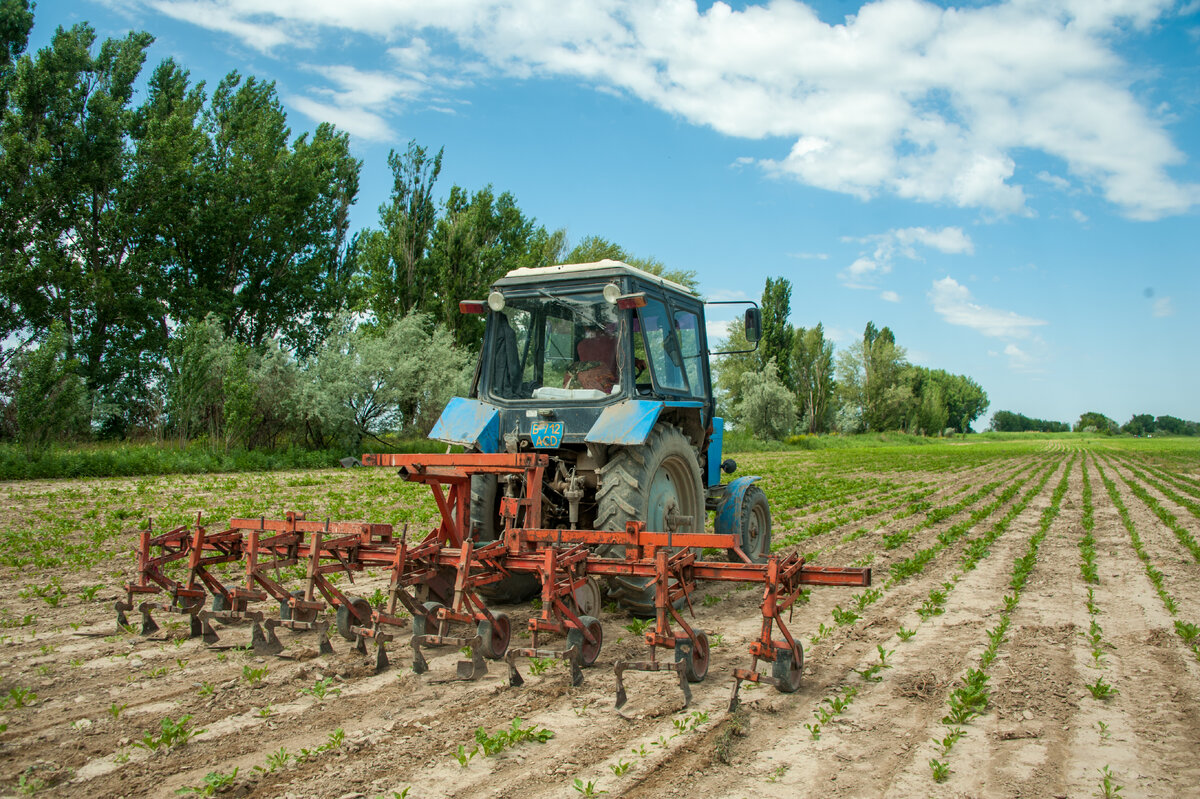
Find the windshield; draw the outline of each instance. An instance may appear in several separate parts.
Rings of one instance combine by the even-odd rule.
[[[504,310],[490,313],[491,334],[487,376],[489,394],[502,399],[536,399],[566,401],[600,400],[621,392],[626,332],[622,329],[620,312],[597,292],[552,295],[542,290],[537,296],[507,297]]]

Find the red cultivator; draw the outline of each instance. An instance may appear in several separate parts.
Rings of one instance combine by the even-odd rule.
[[[655,621],[645,634],[649,660],[616,662],[617,708],[626,702],[625,671],[675,671],[687,702],[691,697],[689,683],[704,680],[709,664],[709,637],[685,620],[681,607],[692,609],[692,595],[699,581],[759,583],[763,586],[761,635],[750,645],[751,668],[734,670],[733,707],[742,681],[771,683],[785,693],[798,689],[803,666],[803,648],[786,626],[782,614],[794,604],[805,585],[870,586],[870,568],[814,568],[795,555],[771,556],[766,563],[751,563],[734,535],[648,531],[642,522],[630,522],[623,531],[540,528],[543,477],[550,460],[544,453],[364,456],[365,465],[398,467],[402,478],[429,485],[440,512],[440,525],[415,544],[394,536],[390,525],[313,522],[291,513],[285,520],[233,519],[225,530],[211,533],[198,522],[157,535],[140,533],[137,582],[126,585],[127,601],[117,603],[119,622],[124,625],[135,594],[168,595],[170,602],[141,602],[143,635],[157,630],[150,611],[160,610],[189,617],[192,634],[216,643],[212,620],[226,625],[249,621],[253,624],[252,645],[257,652],[278,653],[282,648],[274,629],[315,630],[322,652],[331,652],[323,610],[334,609],[338,632],[365,654],[367,638],[376,642],[377,669],[388,667],[387,646],[408,623],[400,608],[412,616],[413,671],[424,673],[428,667],[421,649],[439,646],[470,647],[471,659],[458,663],[458,677],[475,680],[487,672],[485,660],[505,658],[512,686],[523,682],[516,665],[519,658],[558,658],[569,664],[573,685],[582,682],[582,669],[595,663],[603,645],[597,579],[635,576],[654,585]],[[507,615],[489,608],[480,590],[518,575],[533,575],[541,585],[541,611],[529,620],[530,647],[509,649],[511,626]],[[494,475],[509,489],[498,505],[502,529],[494,542],[473,541],[467,525],[472,475]],[[390,588],[381,609],[342,593],[326,576],[334,572],[353,573],[370,567],[389,571]],[[245,563],[245,582],[227,587],[208,571],[213,565],[239,561]],[[305,588],[290,593],[280,582],[279,569],[304,566]],[[706,562],[697,557],[704,547],[732,552],[742,562]],[[269,618],[249,605],[270,599],[280,604],[280,618]],[[164,565],[185,561],[187,574],[179,581],[166,575]],[[594,548],[600,546],[624,555],[601,558]],[[757,671],[759,661],[773,664],[770,677]],[[558,647],[541,645],[547,635],[562,641]],[[671,657],[659,660],[660,647],[671,651]],[[212,609],[203,609],[208,594],[212,595]]]

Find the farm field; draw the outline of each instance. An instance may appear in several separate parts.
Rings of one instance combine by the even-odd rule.
[[[392,646],[393,669],[375,675],[374,662],[334,635],[334,655],[320,655],[312,638],[281,631],[283,656],[263,658],[248,650],[249,627],[225,627],[215,647],[187,637],[187,624],[156,616],[163,629],[149,638],[117,629],[113,605],[133,571],[134,532],[150,515],[157,530],[194,521],[305,512],[310,519],[383,521],[425,533],[437,513],[425,487],[402,483],[391,468],[0,483],[0,795],[334,797],[795,796],[1150,797],[1195,796],[1200,777],[1200,442],[1085,439],[1066,437],[1007,441],[962,440],[927,446],[739,455],[739,474],[762,474],[773,513],[776,549],[801,551],[816,565],[873,567],[872,589],[814,588],[788,623],[805,647],[804,683],[794,695],[745,684],[740,709],[728,712],[732,669],[750,665],[746,647],[761,628],[758,591],[704,583],[694,600],[697,623],[713,641],[712,664],[689,707],[668,674],[626,673],[630,704],[615,711],[612,661],[643,655],[638,621],[612,607],[603,614],[605,648],[578,688],[559,664],[521,665],[526,685],[510,688],[502,662],[477,682],[451,682],[458,651],[429,652],[430,673],[414,675],[407,646]],[[385,576],[356,575],[354,593],[377,598],[388,587]],[[510,606],[514,630],[524,630],[530,606]]]

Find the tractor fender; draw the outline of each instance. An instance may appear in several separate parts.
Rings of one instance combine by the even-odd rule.
[[[590,443],[630,446],[639,446],[644,444],[665,406],[665,402],[642,400],[628,400],[606,406],[583,440]]]
[[[735,479],[725,486],[725,490],[716,510],[714,525],[714,533],[741,536],[740,522],[742,515],[742,507],[745,494],[752,485],[762,479],[760,476],[743,476]]]
[[[497,453],[500,448],[500,431],[499,410],[495,407],[479,400],[456,397],[449,401],[427,438],[468,447],[473,447],[484,453]]]

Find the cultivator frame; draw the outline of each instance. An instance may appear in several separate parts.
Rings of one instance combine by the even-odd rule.
[[[798,689],[803,665],[803,649],[782,619],[807,585],[866,587],[872,583],[870,568],[809,567],[798,555],[770,556],[766,563],[751,563],[733,534],[648,531],[642,522],[629,522],[624,530],[541,529],[542,480],[551,458],[542,452],[509,454],[364,455],[364,466],[395,467],[405,480],[429,485],[439,511],[438,525],[415,544],[407,541],[407,526],[397,539],[390,525],[309,521],[292,512],[284,519],[232,519],[226,529],[210,533],[200,522],[154,536],[149,529],[139,534],[137,581],[126,584],[127,599],[116,604],[119,624],[127,625],[125,612],[134,609],[134,595],[168,595],[170,602],[140,602],[143,635],[158,629],[150,614],[156,610],[189,616],[191,634],[214,644],[218,638],[210,623],[253,623],[252,644],[256,652],[277,654],[283,649],[274,629],[315,630],[322,652],[332,652],[322,610],[335,609],[338,631],[365,654],[367,639],[376,642],[376,670],[390,666],[386,647],[409,620],[399,615],[401,605],[412,617],[413,670],[421,674],[429,669],[421,649],[441,646],[470,647],[471,659],[457,663],[459,679],[476,679],[487,673],[486,659],[506,659],[510,685],[524,683],[516,664],[519,658],[557,658],[569,664],[572,684],[583,681],[582,668],[594,664],[604,641],[600,622],[580,607],[579,597],[590,581],[610,577],[638,577],[654,584],[655,624],[644,633],[649,659],[614,663],[618,709],[626,703],[625,671],[675,672],[687,704],[692,699],[689,683],[703,681],[709,668],[708,634],[684,620],[682,605],[694,612],[691,596],[701,581],[760,583],[763,587],[761,632],[750,645],[751,668],[735,670],[730,708],[736,707],[741,682],[768,683],[787,693]],[[478,589],[519,574],[535,575],[541,583],[541,612],[528,620],[531,646],[509,650],[511,627],[507,615],[490,609]],[[499,504],[501,530],[494,542],[474,542],[469,533],[470,483],[474,475],[495,475],[507,489]],[[340,591],[326,576],[342,570],[348,577],[370,567],[391,572],[386,602],[380,609]],[[213,565],[245,561],[245,584],[227,587],[208,571]],[[305,589],[289,593],[279,578],[279,568],[306,564]],[[741,562],[706,562],[697,557],[704,547],[733,552]],[[268,618],[248,605],[270,599],[279,602],[282,618]],[[165,564],[187,559],[186,578],[177,581],[163,572]],[[624,556],[600,557],[593,548],[602,545],[623,547]],[[566,646],[552,649],[540,645],[543,635],[564,636]],[[759,662],[773,663],[771,676],[758,672]],[[673,651],[670,661],[657,657],[661,647]],[[207,594],[213,595],[213,609],[202,609]],[[677,526],[691,526],[691,518],[671,522]],[[450,634],[465,625],[467,634]]]

